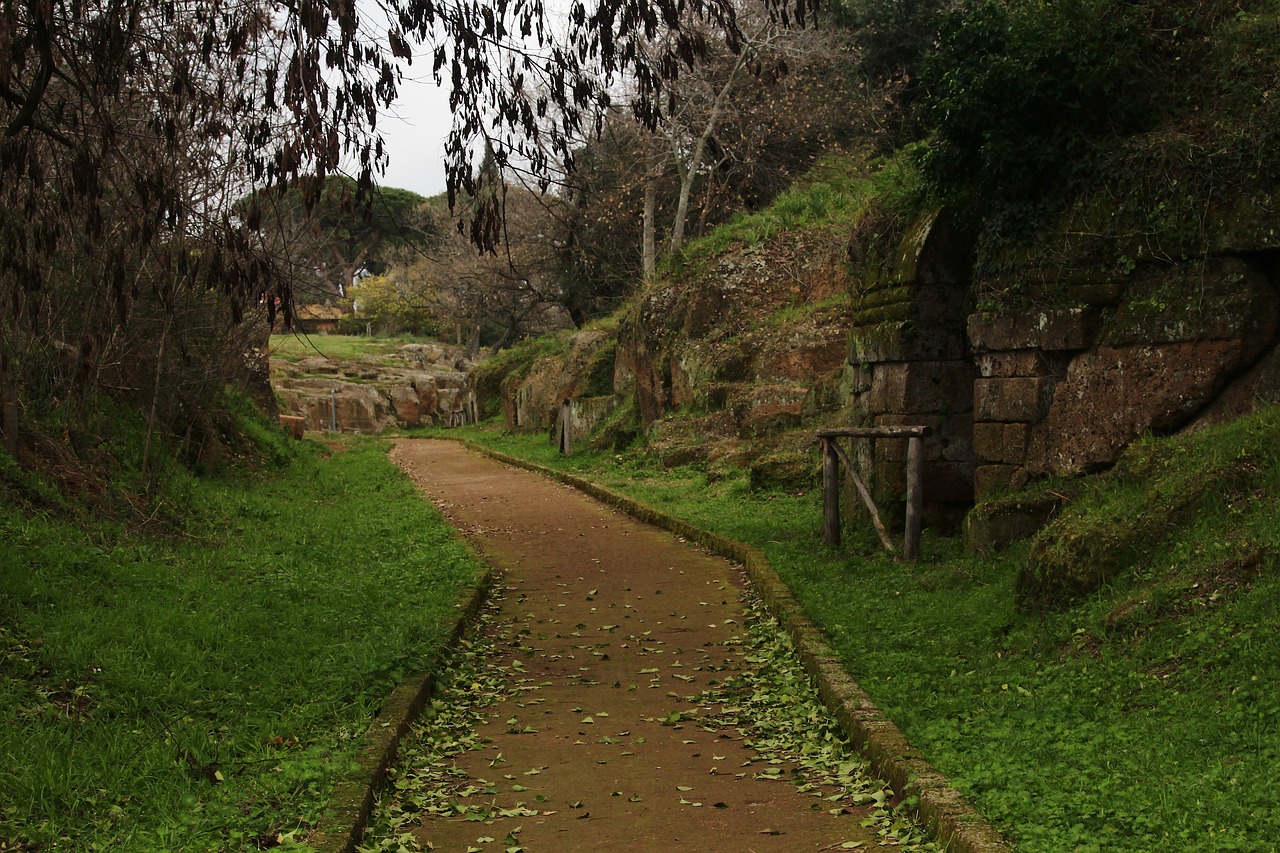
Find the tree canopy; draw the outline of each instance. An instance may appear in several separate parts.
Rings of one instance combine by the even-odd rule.
[[[309,204],[302,190],[295,185],[282,195],[266,189],[240,200],[236,211],[245,221],[257,224],[265,239],[274,241],[276,253],[286,261],[284,268],[293,273],[291,289],[300,299],[312,302],[329,302],[346,296],[355,276],[362,271],[372,274],[384,273],[391,258],[402,252],[424,252],[442,241],[441,224],[426,207],[427,199],[411,191],[379,186],[363,204],[355,180],[333,174],[326,179],[314,203]]]
[[[318,202],[330,176],[349,168],[357,194],[367,194],[387,159],[377,117],[394,99],[417,45],[427,48],[435,78],[451,87],[453,126],[444,157],[451,204],[461,195],[478,200],[468,233],[475,244],[490,247],[499,240],[501,194],[484,191],[484,179],[518,164],[546,186],[553,161],[573,159],[572,144],[597,122],[625,71],[636,117],[652,126],[662,114],[664,83],[689,68],[706,47],[706,27],[721,33],[732,49],[742,42],[733,0],[628,0],[571,4],[564,30],[551,27],[542,0],[389,0],[376,7],[318,0],[35,0],[5,4],[0,12],[0,427],[13,451],[20,411],[32,411],[34,393],[53,407],[112,386],[124,394],[160,403],[166,346],[142,345],[142,358],[124,357],[121,340],[192,340],[172,324],[193,299],[213,299],[197,315],[226,311],[234,321],[258,304],[290,310],[290,279],[253,221],[236,215],[235,200],[266,188],[283,195],[293,187],[308,207]],[[804,20],[814,0],[767,0],[780,20]],[[481,170],[473,155],[486,153],[497,169]],[[136,324],[144,314],[159,324],[145,333]],[[194,396],[178,409],[198,408]]]

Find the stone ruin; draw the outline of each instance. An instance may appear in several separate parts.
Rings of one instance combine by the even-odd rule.
[[[281,415],[299,419],[306,430],[321,432],[331,431],[372,434],[395,428],[423,426],[448,426],[474,418],[468,407],[473,398],[465,370],[470,364],[460,360],[455,348],[428,344],[401,345],[394,360],[361,360],[337,362],[317,355],[292,364],[273,365],[272,385]]]
[[[931,213],[908,232],[896,257],[864,265],[851,283],[854,308],[849,351],[853,389],[852,426],[926,424],[935,429],[926,446],[926,518],[952,524],[974,503],[1021,487],[1039,477],[1097,472],[1114,464],[1128,444],[1145,433],[1167,434],[1247,412],[1259,400],[1275,400],[1280,389],[1280,242],[1266,237],[1222,242],[1211,255],[1179,261],[1153,259],[1108,273],[1091,266],[1077,274],[1026,269],[997,278],[971,281],[973,235],[944,210]],[[867,441],[859,454],[882,495],[903,494],[905,450],[892,441]],[[1037,505],[1009,519],[1005,529],[985,531],[997,541],[1026,534],[1053,509]]]

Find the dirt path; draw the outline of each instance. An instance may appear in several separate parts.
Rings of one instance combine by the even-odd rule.
[[[724,560],[707,556],[664,532],[639,523],[570,488],[469,452],[452,441],[398,441],[391,456],[482,550],[503,576],[502,624],[522,687],[488,712],[480,733],[487,747],[460,754],[456,763],[474,778],[495,786],[494,804],[505,809],[536,802],[538,810],[492,824],[428,817],[416,834],[424,848],[438,851],[505,850],[497,841],[518,825],[519,849],[540,853],[683,849],[705,851],[803,851],[851,849],[860,840],[869,848],[880,843],[875,829],[862,828],[865,807],[830,810],[819,794],[790,783],[792,768],[751,764],[757,752],[732,733],[704,731],[697,723],[661,724],[674,711],[694,711],[687,698],[746,666],[740,643],[744,620],[739,573]]]

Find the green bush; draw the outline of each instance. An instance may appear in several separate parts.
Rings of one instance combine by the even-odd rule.
[[[956,5],[955,0],[844,0],[834,7],[836,22],[853,30],[860,50],[859,63],[862,72],[875,79],[886,79],[901,75],[909,79],[914,78],[931,50],[936,39],[936,19],[940,12]]]
[[[1081,178],[1096,161],[1096,151],[1118,136],[1149,126],[1155,117],[1153,92],[1159,92],[1150,61],[1158,46],[1137,5],[1116,0],[969,0],[941,14],[939,46],[924,68],[927,118],[937,132],[923,163],[928,177],[944,195],[1030,203]]]

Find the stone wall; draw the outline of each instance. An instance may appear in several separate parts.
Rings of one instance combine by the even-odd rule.
[[[853,379],[852,426],[927,425],[934,429],[924,445],[925,518],[944,527],[954,525],[973,500],[973,446],[974,368],[967,343],[965,324],[972,255],[972,235],[944,209],[931,212],[908,231],[897,254],[879,261],[856,244],[852,248],[855,269],[850,281],[853,306],[848,353]],[[880,498],[897,499],[905,493],[906,442],[899,439],[863,440],[856,449],[860,465],[869,475]]]
[[[1217,405],[1241,412],[1251,401],[1237,389],[1235,404],[1220,399],[1235,380],[1252,374],[1254,391],[1269,379],[1263,356],[1274,358],[1280,314],[1273,264],[1264,256],[1223,256],[1176,263],[1148,264],[1101,287],[1092,281],[1064,281],[1055,288],[1059,299],[1078,303],[1073,307],[972,314],[967,324],[978,375],[974,388],[975,491],[978,498],[1017,487],[1038,476],[1081,474],[1110,467],[1129,443],[1146,432],[1169,433],[1188,426]]]
[[[931,212],[906,231],[896,254],[878,259],[870,248],[854,240],[849,368],[853,379],[852,426],[926,424],[936,431],[926,444],[925,496],[927,519],[950,523],[971,504],[1047,476],[1084,474],[1112,466],[1130,442],[1147,432],[1168,433],[1241,414],[1260,401],[1280,398],[1280,251],[1217,241],[1215,255],[1180,261],[1150,257],[1104,271],[1097,263],[1064,263],[1053,269],[1033,267],[972,283],[972,235],[945,210]],[[882,498],[899,498],[905,490],[905,448],[888,440],[860,443],[859,458]]]

